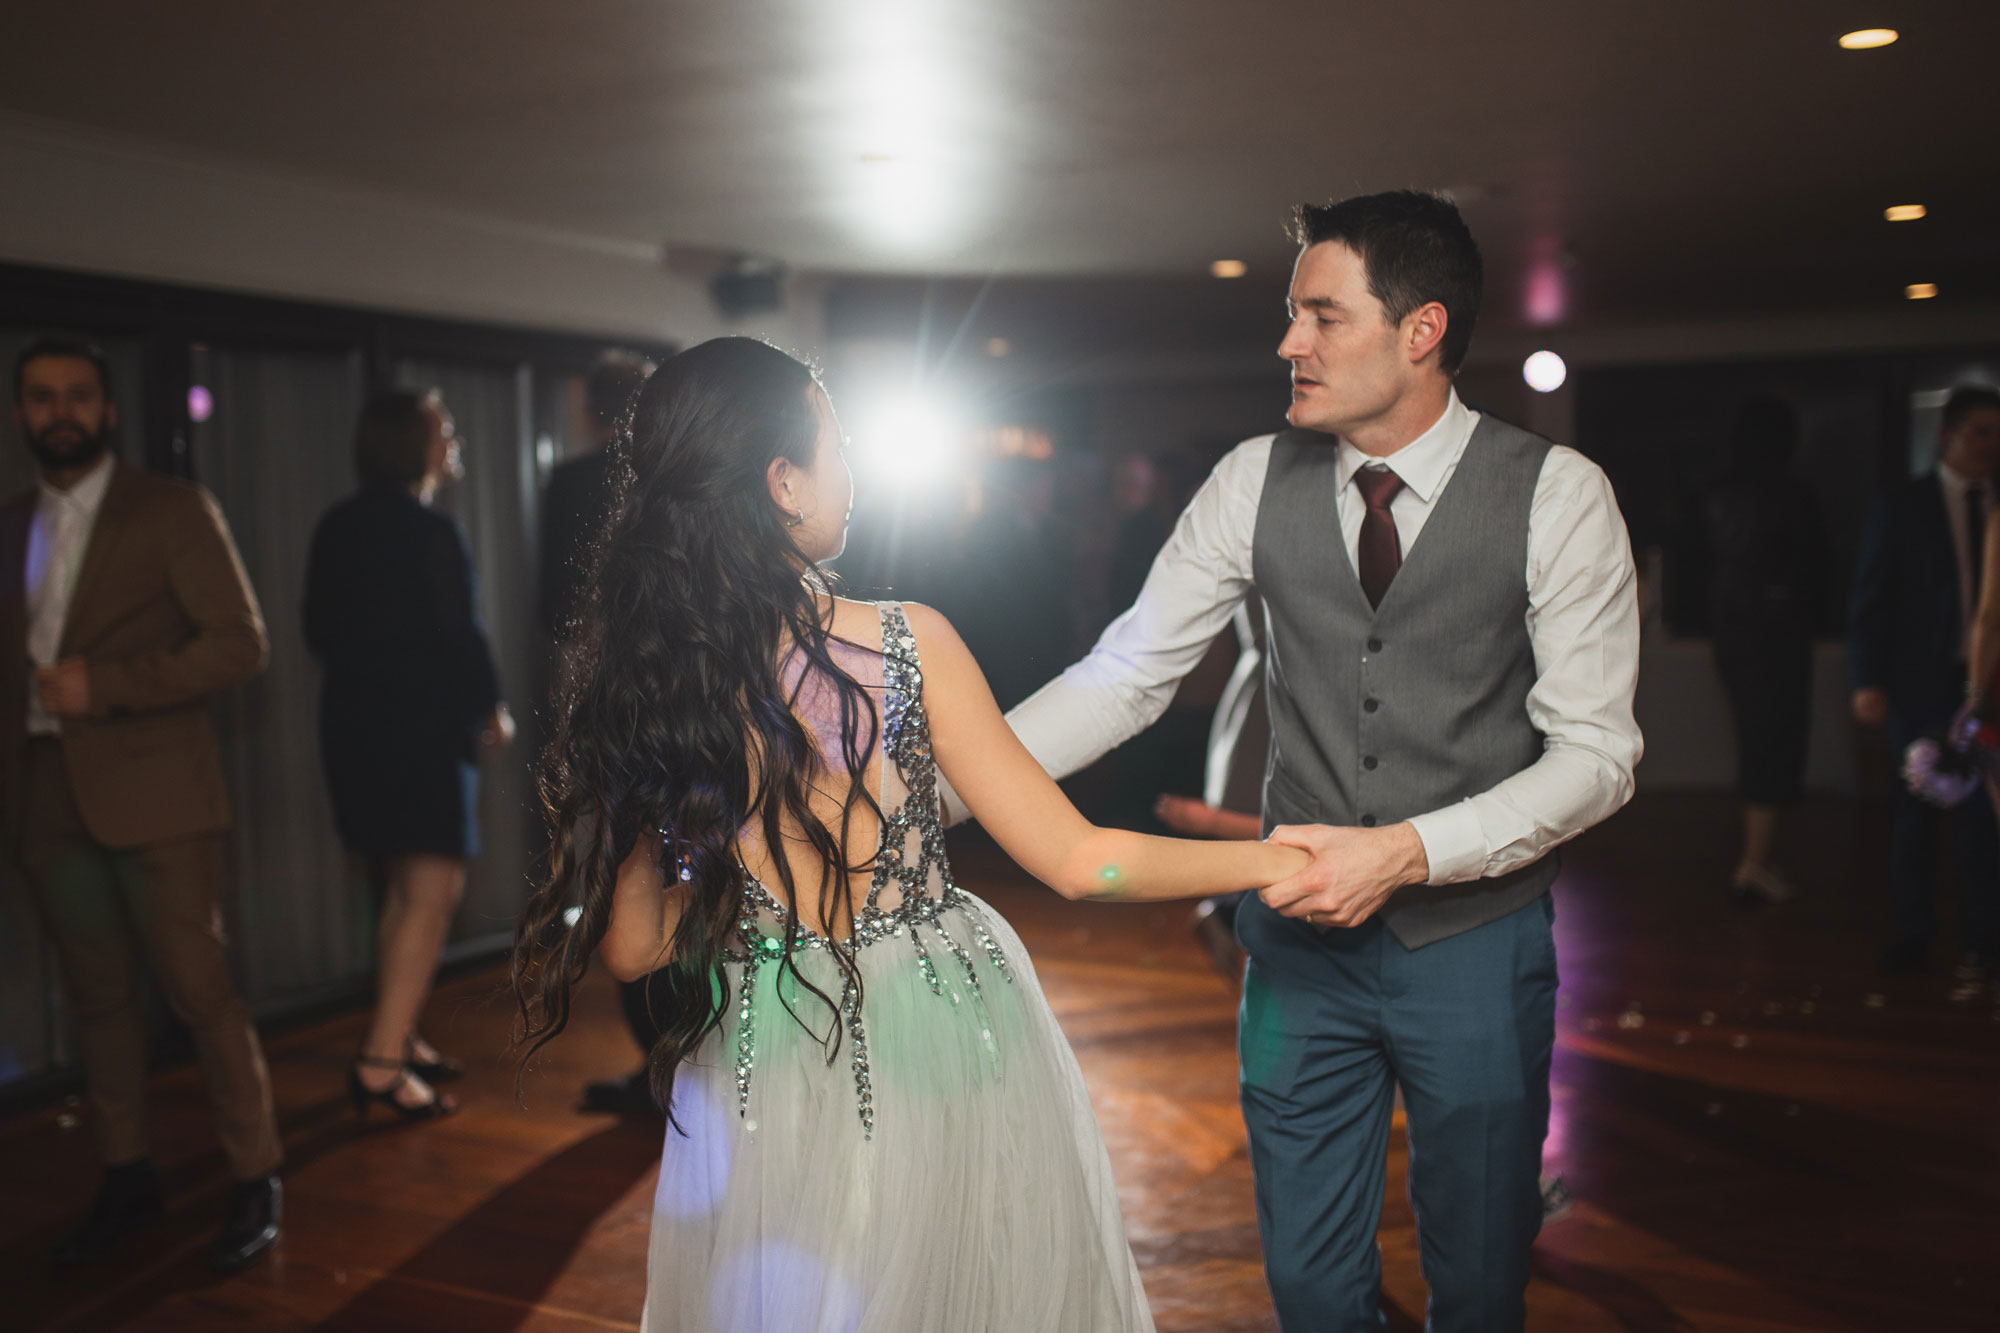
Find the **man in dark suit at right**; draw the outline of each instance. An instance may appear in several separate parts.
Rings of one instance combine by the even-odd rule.
[[[590,434],[587,449],[554,469],[543,497],[540,562],[540,608],[544,631],[558,652],[566,640],[592,560],[593,545],[606,520],[613,495],[611,446],[624,426],[635,396],[655,366],[630,354],[610,353],[601,358],[586,380],[586,407]],[[584,1091],[581,1110],[621,1114],[649,1114],[658,1111],[652,1096],[649,1065],[644,1061],[636,1070],[621,1077],[589,1082]],[[630,1034],[642,1052],[650,1053],[660,1034],[646,999],[646,978],[619,984],[620,1005]]]
[[[1892,755],[1899,759],[1909,742],[1946,723],[1966,698],[1969,627],[1979,598],[1984,529],[1992,510],[1992,478],[2000,458],[2000,394],[1968,387],[1952,393],[1943,411],[1940,465],[1878,501],[1863,531],[1850,611],[1848,654],[1854,716],[1866,726],[1886,725]],[[1914,972],[1925,966],[1935,929],[1934,899],[1939,811],[1899,786],[1895,794],[1891,854],[1892,936],[1880,959],[1886,972]],[[1955,811],[1955,841],[1963,905],[1961,922],[1968,949],[1990,948],[1995,898],[2000,892],[2000,844],[1991,803],[1976,796]]]

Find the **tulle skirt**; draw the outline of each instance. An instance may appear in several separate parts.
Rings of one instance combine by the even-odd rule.
[[[967,895],[935,920],[859,949],[867,1079],[858,1077],[847,1027],[837,1059],[787,1012],[787,1005],[823,1036],[834,1018],[827,1005],[773,965],[762,966],[753,982],[748,1100],[739,1107],[741,969],[733,967],[728,1019],[678,1075],[674,1105],[685,1134],[667,1131],[654,1213],[644,1329],[652,1333],[1100,1333],[1154,1327],[1122,1224],[1106,1151],[1077,1066],[1015,933],[987,905]],[[838,1003],[841,977],[824,951],[801,958],[799,970]],[[860,1110],[863,1090],[873,1117],[866,1130]]]

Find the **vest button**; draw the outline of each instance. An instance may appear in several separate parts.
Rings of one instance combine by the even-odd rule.
[[[1376,826],[1377,821],[1375,816],[1371,814],[1364,814],[1361,818],[1360,822],[1363,827],[1372,828]]]
[[[1364,701],[1363,707],[1365,712],[1372,713],[1378,711],[1380,704],[1378,699],[1370,698]]]
[[[1370,638],[1366,643],[1366,647],[1369,652],[1378,652],[1382,650],[1383,646],[1383,642],[1378,638]]]
[[[1372,771],[1377,768],[1378,764],[1377,758],[1373,756],[1366,756],[1362,761],[1364,769]]]

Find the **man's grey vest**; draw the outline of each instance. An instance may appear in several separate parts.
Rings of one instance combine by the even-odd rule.
[[[1525,706],[1537,676],[1527,624],[1526,563],[1531,503],[1550,442],[1484,415],[1378,608],[1371,610],[1346,551],[1339,523],[1335,440],[1310,431],[1286,430],[1273,443],[1254,535],[1254,575],[1266,606],[1269,651],[1266,680],[1272,737],[1264,791],[1264,823],[1384,826],[1464,800],[1531,766],[1544,748]],[[1557,875],[1560,859],[1554,854],[1500,877],[1459,884],[1403,887],[1378,914],[1404,946],[1414,949],[1500,918],[1543,895]]]

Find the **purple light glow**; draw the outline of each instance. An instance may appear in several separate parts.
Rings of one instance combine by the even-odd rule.
[[[1525,302],[1528,319],[1537,326],[1561,323],[1567,312],[1568,301],[1564,274],[1554,261],[1535,266],[1527,276]]]
[[[700,1218],[714,1213],[728,1191],[736,1135],[742,1132],[740,1120],[724,1102],[724,1094],[714,1069],[684,1071],[675,1088],[675,1111],[684,1134],[667,1136],[655,1194],[654,1211],[661,1218]]]
[[[187,397],[187,411],[191,422],[200,423],[208,421],[212,417],[214,405],[212,393],[207,387],[198,384],[190,386]]]

